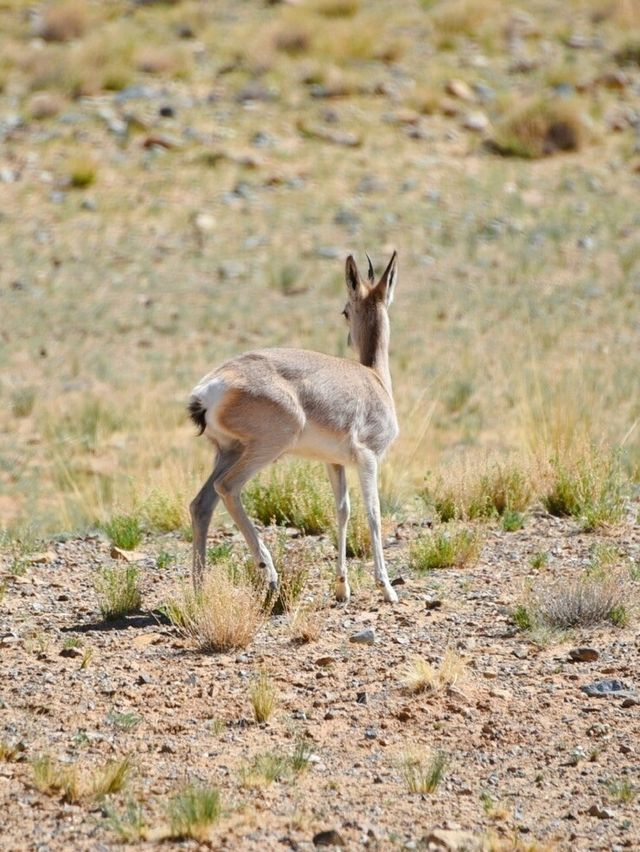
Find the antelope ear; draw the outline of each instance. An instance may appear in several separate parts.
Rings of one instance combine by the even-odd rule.
[[[345,276],[347,288],[350,298],[355,298],[360,294],[362,285],[359,273],[354,259],[352,255],[349,255],[346,260]]]
[[[393,301],[395,285],[397,280],[397,253],[394,249],[394,251],[388,265],[376,287],[376,289],[388,308]]]
[[[367,274],[369,284],[372,288],[375,283],[375,274],[373,266],[371,259],[367,252],[366,254],[368,265],[368,272]]]

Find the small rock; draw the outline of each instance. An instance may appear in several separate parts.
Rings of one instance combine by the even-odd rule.
[[[391,582],[391,586],[394,587],[401,586],[406,584],[406,582],[402,576],[396,576]]]
[[[632,694],[628,694],[623,700],[621,705],[623,708],[627,708],[640,705],[640,696]]]
[[[469,113],[463,120],[462,124],[465,129],[471,130],[477,132],[483,132],[489,127],[489,120],[485,113],[481,112],[475,112],[473,113]]]
[[[604,697],[612,695],[617,695],[628,696],[630,691],[627,685],[622,681],[615,679],[603,679],[580,687],[580,690],[590,697]]]
[[[61,111],[63,104],[61,98],[55,94],[42,91],[34,94],[29,101],[28,108],[30,115],[35,119],[42,119],[56,116]]]
[[[361,691],[356,693],[356,703],[364,705],[366,705],[368,701],[366,691]]]
[[[321,667],[327,667],[331,665],[336,662],[335,658],[331,656],[324,656],[319,658],[315,660],[315,665]]]
[[[365,729],[365,739],[367,739],[372,740],[377,738],[377,731],[375,728],[369,727]]]
[[[589,809],[587,813],[591,816],[596,817],[600,819],[611,819],[615,817],[615,813],[609,809],[597,804],[593,804]]]
[[[458,79],[452,79],[447,82],[445,89],[448,94],[461,100],[468,101],[474,101],[474,95],[472,89],[465,81]]]
[[[481,841],[468,831],[441,829],[433,829],[427,836],[424,841],[426,845],[447,850],[451,852],[475,852],[481,850]]]
[[[425,605],[427,610],[434,610],[442,608],[443,602],[441,599],[426,599]]]
[[[171,118],[175,116],[175,110],[172,106],[168,105],[164,105],[159,108],[159,115],[162,117]]]
[[[569,659],[573,662],[590,662],[598,660],[599,654],[596,649],[588,647],[578,647],[580,648],[575,648],[569,651]]]
[[[80,648],[76,647],[67,647],[69,648],[64,648],[60,651],[59,656],[67,658],[74,658],[81,657],[85,654]]]
[[[368,628],[351,635],[349,639],[351,643],[367,645],[373,645],[375,642],[375,630],[372,628]]]
[[[333,829],[325,830],[316,833],[313,837],[313,842],[314,846],[340,846],[342,847],[346,845],[343,837],[337,830]]]

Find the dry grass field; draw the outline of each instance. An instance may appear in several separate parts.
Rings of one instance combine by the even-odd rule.
[[[410,0],[263,0],[0,1],[0,794],[3,848],[94,849],[116,844],[255,849],[344,845],[348,848],[630,849],[640,844],[638,739],[640,539],[640,5],[637,0]],[[190,597],[188,503],[210,468],[210,452],[186,418],[185,403],[196,380],[225,358],[256,346],[296,346],[349,356],[343,319],[345,255],[370,253],[378,270],[395,247],[401,263],[392,315],[391,365],[401,434],[381,468],[381,495],[386,552],[401,600],[396,607],[382,606],[371,584],[367,529],[357,502],[349,540],[355,596],[347,607],[332,604],[333,507],[321,468],[281,463],[248,488],[245,501],[273,546],[284,587],[279,600],[265,603],[238,537],[223,511],[214,520],[208,558],[217,565],[205,601]],[[623,681],[622,696],[587,697],[579,687],[606,678]],[[598,657],[570,663],[567,652],[584,645]],[[350,636],[375,627],[374,645],[352,644]]]

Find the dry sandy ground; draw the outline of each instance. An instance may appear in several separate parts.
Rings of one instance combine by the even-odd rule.
[[[472,842],[459,846],[460,830],[505,849],[597,849],[638,848],[640,841],[638,798],[625,802],[614,791],[625,780],[638,789],[640,766],[640,705],[614,697],[588,698],[579,688],[602,677],[620,678],[632,688],[640,688],[640,635],[636,620],[628,627],[589,630],[539,648],[515,629],[510,615],[527,579],[545,580],[571,574],[588,563],[595,536],[579,533],[573,523],[534,514],[523,530],[509,534],[489,527],[478,565],[415,577],[406,569],[408,540],[419,531],[409,525],[388,539],[387,552],[392,575],[404,577],[398,606],[385,605],[368,582],[363,582],[349,605],[330,606],[321,639],[307,645],[294,645],[284,617],[273,617],[246,651],[219,655],[196,654],[173,628],[145,614],[111,626],[100,623],[92,580],[97,568],[111,561],[108,544],[97,538],[49,544],[47,561],[33,564],[23,576],[9,579],[0,610],[0,740],[25,744],[21,760],[0,763],[1,849],[102,849],[121,842],[105,821],[102,807],[95,803],[69,804],[35,790],[30,760],[41,752],[89,768],[129,753],[136,767],[127,791],[111,798],[120,810],[129,796],[142,803],[148,826],[162,826],[169,797],[191,780],[209,782],[221,788],[225,813],[211,835],[211,847],[246,850],[313,849],[314,834],[335,828],[347,849],[439,848],[427,839],[435,828],[450,829],[452,848],[475,848]],[[409,695],[402,685],[401,670],[415,654],[438,662],[447,648],[456,649],[467,661],[467,674],[454,688],[437,695]],[[307,772],[258,788],[243,786],[240,771],[258,753],[291,754],[301,735],[311,740],[313,756]],[[402,753],[413,747],[442,750],[448,758],[444,780],[432,795],[409,794],[401,769]],[[143,563],[145,607],[156,608],[176,589],[176,566],[158,570],[152,553],[168,546],[180,549],[179,564],[186,564],[188,546],[169,536],[145,543],[149,556]],[[248,695],[249,680],[261,667],[269,672],[280,692],[280,707],[267,724],[254,723]],[[94,650],[89,666],[81,668],[81,658],[59,655],[69,635]],[[638,559],[640,535],[637,525],[613,537],[632,558]],[[568,650],[585,644],[600,652],[596,662],[569,663]],[[320,540],[316,584],[326,581],[331,542]],[[367,626],[376,629],[374,646],[352,645],[348,637]],[[542,550],[551,552],[549,566],[537,572],[530,567],[531,555]],[[128,730],[114,723],[113,711],[135,715],[140,721]],[[291,541],[291,558],[305,542]],[[139,846],[150,849],[160,842],[145,840]],[[195,840],[180,845],[196,849]]]

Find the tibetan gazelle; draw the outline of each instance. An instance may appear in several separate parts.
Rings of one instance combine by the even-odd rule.
[[[398,597],[388,578],[382,548],[377,477],[379,461],[398,433],[388,358],[390,332],[388,314],[397,277],[397,256],[395,252],[377,284],[370,259],[367,283],[361,278],[352,255],[346,259],[346,281],[348,300],[343,312],[349,328],[349,340],[358,353],[360,362],[300,349],[272,348],[252,351],[229,360],[202,379],[192,392],[188,408],[192,420],[216,447],[215,467],[190,506],[193,529],[193,579],[196,589],[201,585],[205,566],[207,532],[216,504],[220,498],[244,537],[252,555],[272,589],[279,581],[271,556],[239,500],[241,489],[257,472],[287,453],[325,461],[336,503],[338,527],[338,548],[336,578],[336,599],[346,602],[350,596],[346,559],[346,533],[350,507],[345,471],[346,464],[357,467],[372,540],[376,583],[382,587],[385,600],[396,603]]]

